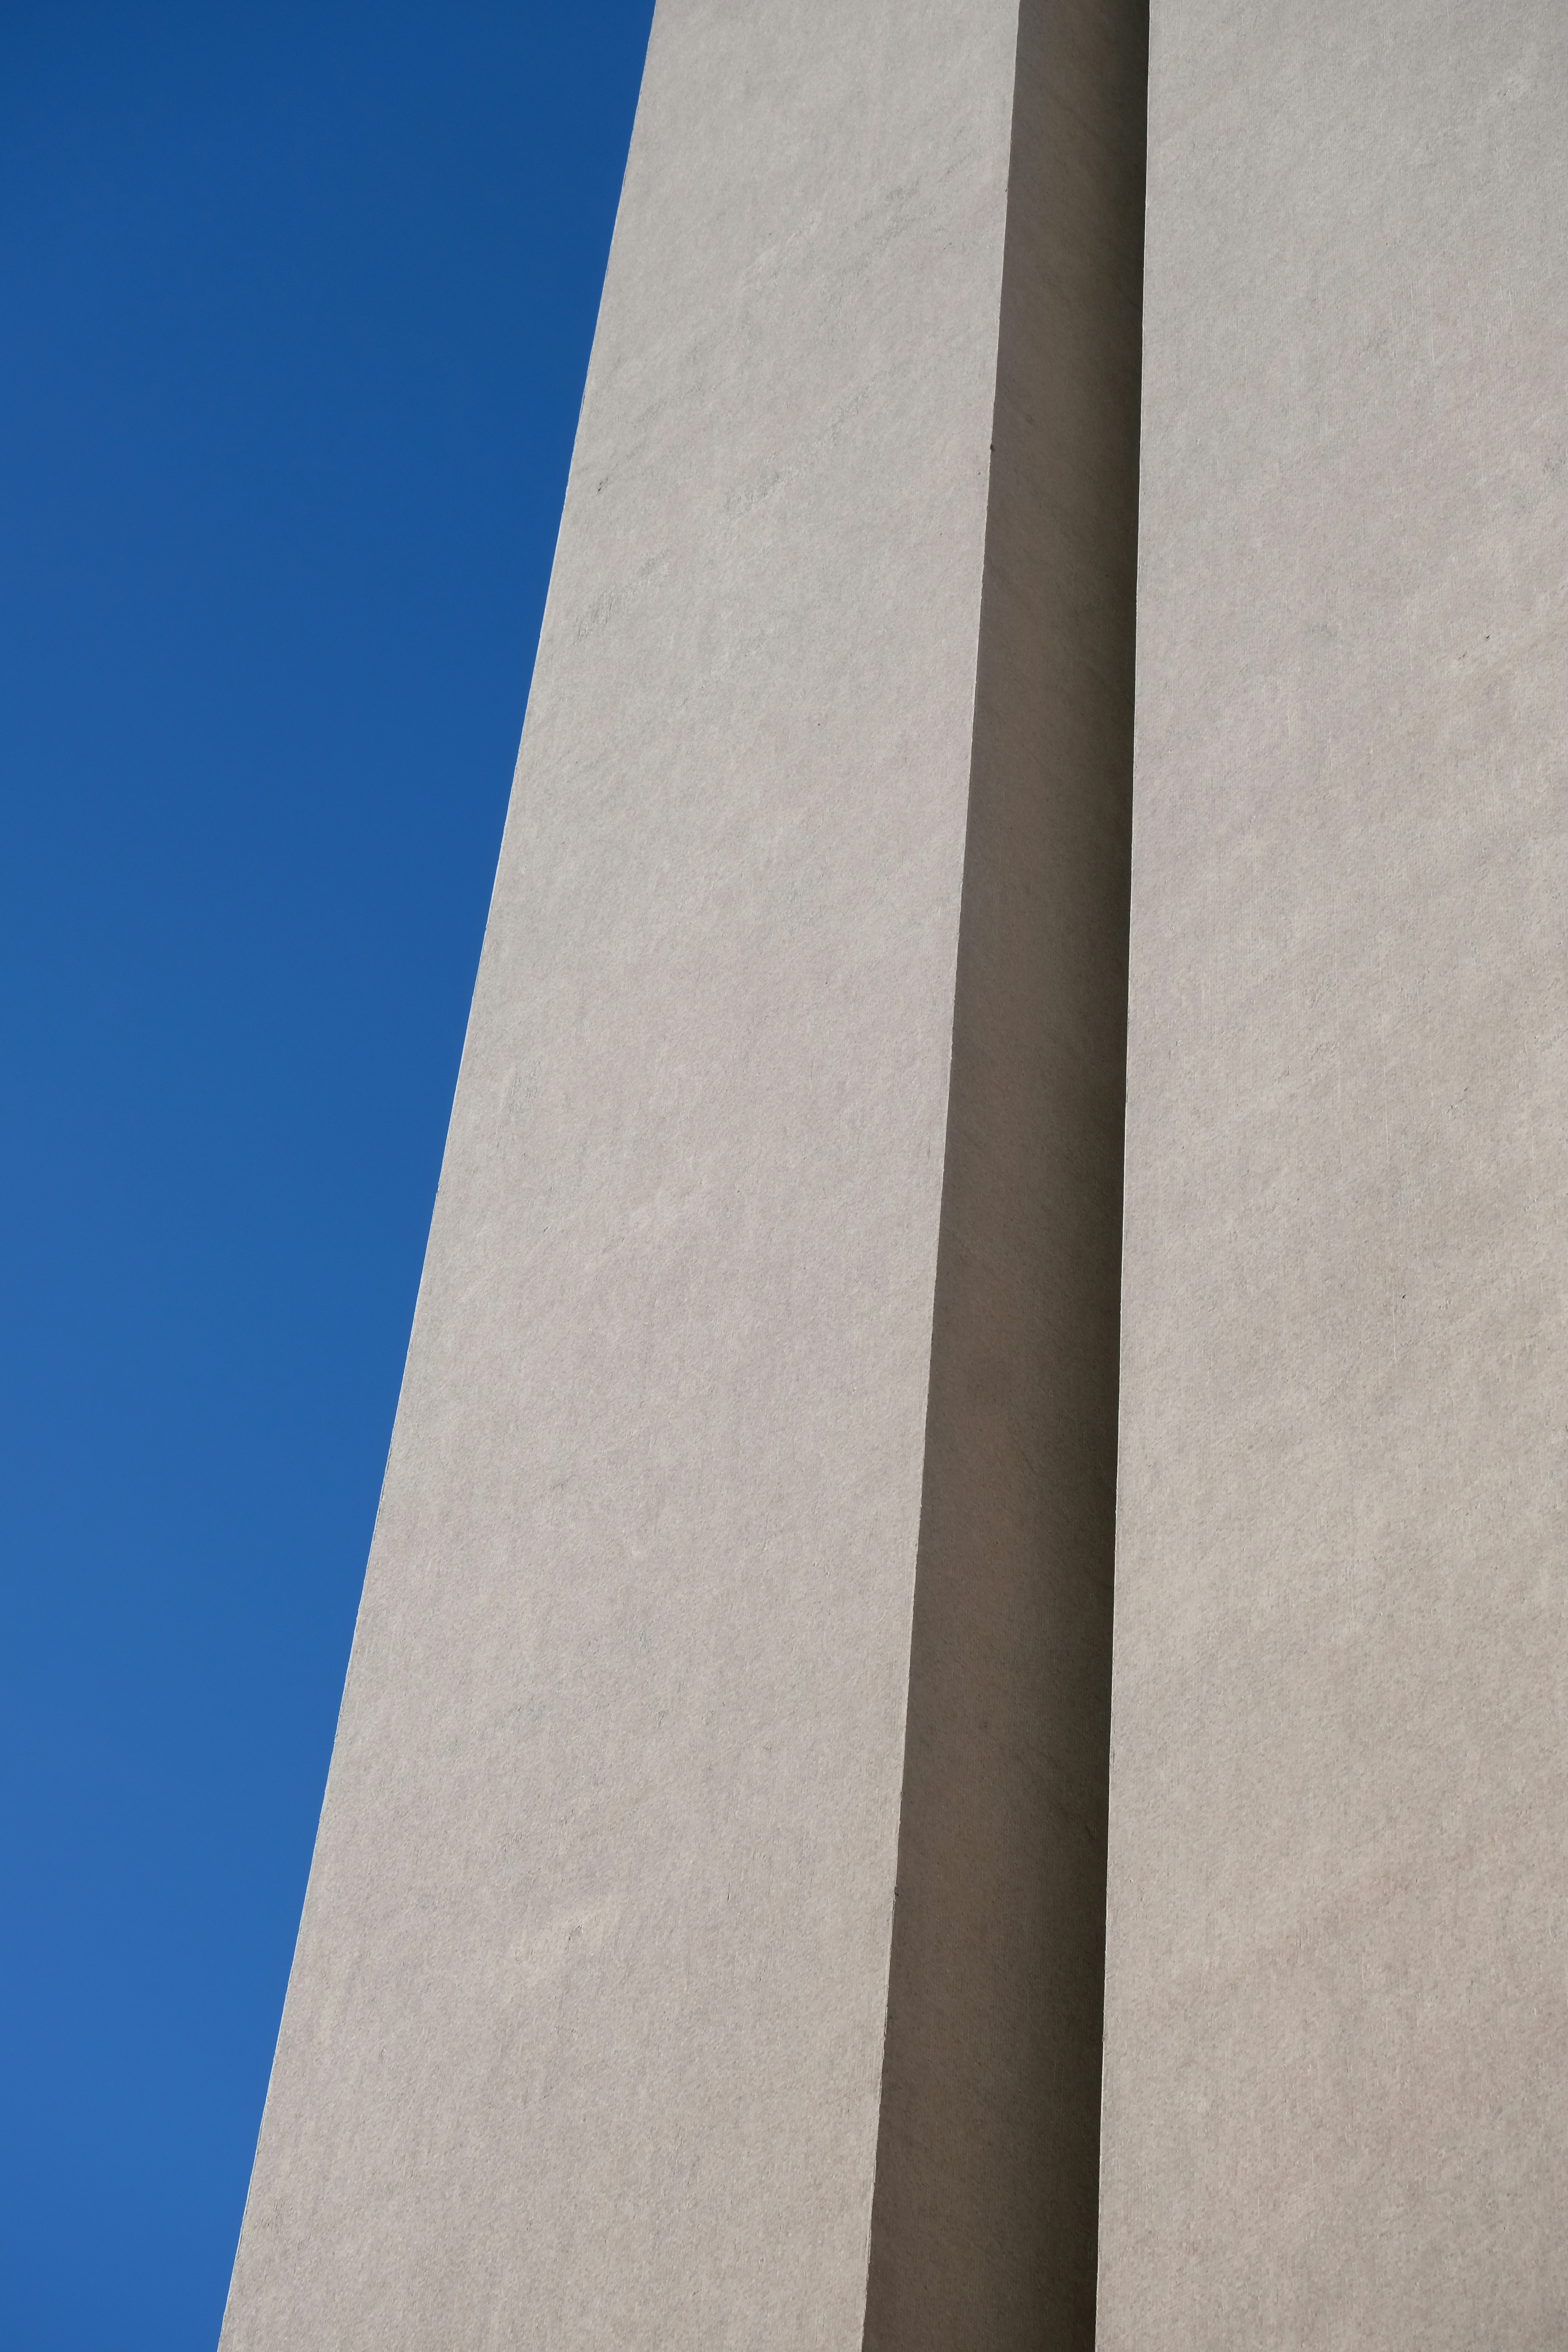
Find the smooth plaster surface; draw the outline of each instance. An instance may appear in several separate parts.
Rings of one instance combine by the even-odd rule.
[[[1104,2352],[1555,2351],[1568,2337],[1568,1556],[1563,1521],[1568,1356],[1568,934],[1563,847],[1568,672],[1568,10],[1549,0],[1154,0],[1152,53],[1121,1453],[1114,1679],[1100,2341]]]
[[[999,335],[1017,11],[1003,0],[659,0],[342,1720],[224,2333],[224,2352],[1085,2343],[1090,2260],[1125,908],[1136,139],[1107,135],[1101,101],[1019,105],[1065,143],[1030,190],[1064,200],[1054,258],[1040,231],[1007,240],[1051,331]],[[1031,12],[1030,69],[1128,79],[1138,45],[1086,0]],[[1029,531],[989,499],[993,416]],[[1110,270],[1104,319],[1086,323],[1082,238]],[[1030,992],[1021,1025],[1005,1011],[1014,953]],[[963,2019],[962,2049],[938,2044],[921,2018]],[[934,2300],[924,2323],[895,2306],[912,2281]],[[1060,352],[1088,377],[1019,375]],[[1054,533],[1069,551],[1017,585]]]

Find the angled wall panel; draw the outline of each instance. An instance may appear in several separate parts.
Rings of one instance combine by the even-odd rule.
[[[452,2352],[452,2347],[1088,2346],[1092,2321],[1128,800],[1142,50],[1136,9],[1016,0],[659,0],[339,1735],[226,2319],[224,2352]]]

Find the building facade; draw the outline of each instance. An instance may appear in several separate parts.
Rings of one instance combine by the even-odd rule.
[[[1546,2352],[1568,2340],[1568,946],[1563,846],[1568,698],[1568,15],[1556,0],[658,0],[404,1386],[225,2331],[224,2352],[455,2352],[455,2347],[1302,2352]]]

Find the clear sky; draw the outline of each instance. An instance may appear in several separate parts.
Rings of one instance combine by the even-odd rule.
[[[226,2286],[370,1535],[647,29],[651,1],[208,0],[208,5],[0,4],[0,2347],[20,2352],[211,2352]]]

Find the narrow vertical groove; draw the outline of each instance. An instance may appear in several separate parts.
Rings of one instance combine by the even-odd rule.
[[[1104,1922],[1137,504],[1147,0],[1023,0],[899,1863],[864,2344],[869,2352],[1092,2345]]]

